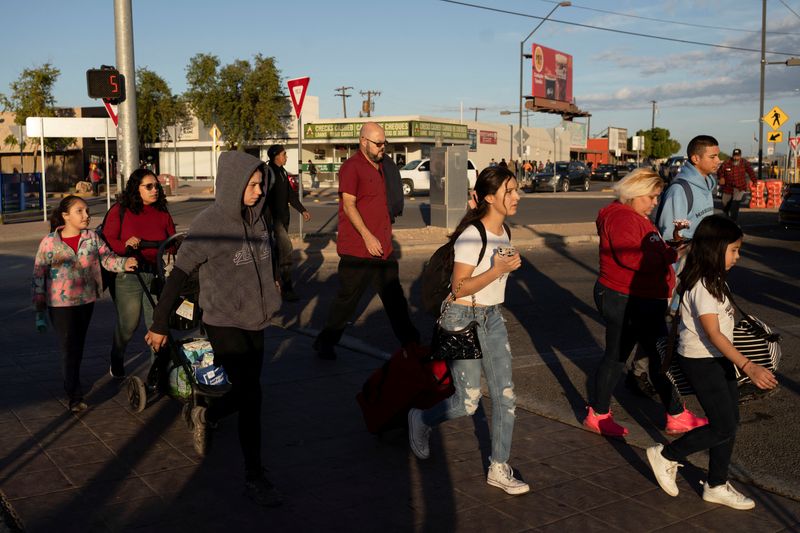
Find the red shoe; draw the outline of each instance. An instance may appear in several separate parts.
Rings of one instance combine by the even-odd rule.
[[[614,421],[611,410],[607,414],[598,415],[589,405],[587,415],[583,422],[583,426],[590,431],[604,436],[617,437],[623,437],[628,434],[628,430]]]
[[[666,433],[672,435],[685,433],[708,424],[708,419],[704,417],[699,417],[684,407],[684,411],[675,416],[666,414],[666,425],[665,429]]]

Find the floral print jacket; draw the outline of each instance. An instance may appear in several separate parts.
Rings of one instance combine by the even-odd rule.
[[[108,270],[122,273],[125,269],[126,257],[117,256],[103,240],[92,230],[81,230],[77,254],[61,240],[60,231],[62,227],[42,238],[35,259],[32,284],[33,288],[33,303],[37,311],[41,311],[48,307],[64,307],[81,305],[93,302],[100,297],[102,289],[101,264]]]

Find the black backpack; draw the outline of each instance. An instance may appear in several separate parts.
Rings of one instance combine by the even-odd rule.
[[[422,285],[421,296],[423,309],[433,316],[439,317],[442,302],[450,295],[451,280],[454,262],[454,240],[450,240],[437,249],[425,264],[422,274]],[[478,220],[470,224],[476,227],[481,237],[482,245],[478,258],[479,265],[484,256],[487,244],[487,237],[486,230],[482,222]],[[507,235],[511,238],[510,227],[504,222],[503,226]]]
[[[666,194],[670,187],[676,184],[680,184],[684,190],[687,201],[687,214],[690,213],[693,207],[693,194],[690,183],[684,179],[680,178],[676,178],[671,181],[663,190],[659,197],[659,201],[655,216],[653,220],[657,227],[664,207],[664,201],[666,197]]]

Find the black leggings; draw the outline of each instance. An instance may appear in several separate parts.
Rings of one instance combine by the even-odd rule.
[[[86,336],[93,311],[94,302],[86,304],[67,307],[48,307],[51,322],[58,337],[62,353],[62,365],[64,380],[64,389],[70,404],[83,400],[83,392],[80,381],[80,369],[84,348]]]
[[[735,442],[735,437],[739,421],[738,398],[738,391],[733,364],[727,359],[718,357],[690,358],[679,356],[679,364],[689,382],[696,392],[698,400],[709,420],[707,425],[694,429],[665,447],[661,455],[672,461],[680,461],[690,454],[703,450],[709,450],[708,486],[714,487],[726,483],[728,478],[728,470]]]
[[[240,444],[244,457],[246,475],[252,477],[260,474],[262,465],[261,458],[261,409],[262,395],[260,379],[263,364],[264,342],[264,330],[251,331],[230,327],[221,327],[204,324],[205,328],[214,351],[215,365],[223,366],[232,385],[231,390],[221,398],[211,401],[206,414],[207,421],[214,423],[238,410],[238,431]]]

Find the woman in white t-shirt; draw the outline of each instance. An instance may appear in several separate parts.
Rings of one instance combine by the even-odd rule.
[[[410,445],[415,455],[421,459],[429,458],[429,439],[431,428],[445,421],[474,414],[481,398],[481,369],[486,378],[492,403],[492,451],[487,479],[488,484],[502,489],[509,494],[523,494],[530,490],[528,484],[516,477],[508,462],[515,418],[515,396],[512,378],[512,360],[507,331],[501,309],[508,275],[521,266],[520,254],[510,247],[510,239],[505,227],[505,218],[516,213],[519,197],[517,180],[507,168],[497,166],[484,169],[478,177],[475,186],[474,206],[466,214],[450,238],[454,245],[454,263],[451,284],[456,299],[448,304],[442,318],[441,326],[450,331],[464,329],[473,319],[479,323],[478,335],[483,355],[482,359],[450,361],[450,368],[456,391],[454,395],[427,410],[411,409],[408,416]],[[474,223],[481,223],[485,229],[487,242],[484,254],[479,263],[482,238]]]
[[[678,496],[678,490],[675,480],[679,461],[700,450],[709,450],[708,476],[703,492],[703,500],[742,510],[753,509],[755,503],[732,487],[728,480],[728,471],[739,421],[738,394],[734,365],[747,375],[758,388],[773,389],[778,383],[771,371],[746,358],[733,345],[734,312],[728,293],[726,282],[727,272],[738,260],[743,234],[736,223],[724,216],[714,215],[704,218],[696,229],[685,266],[680,275],[680,287],[686,288],[681,294],[679,334],[677,350],[679,363],[708,418],[708,425],[693,430],[666,446],[659,444],[647,449],[647,456],[660,487],[671,496]]]

